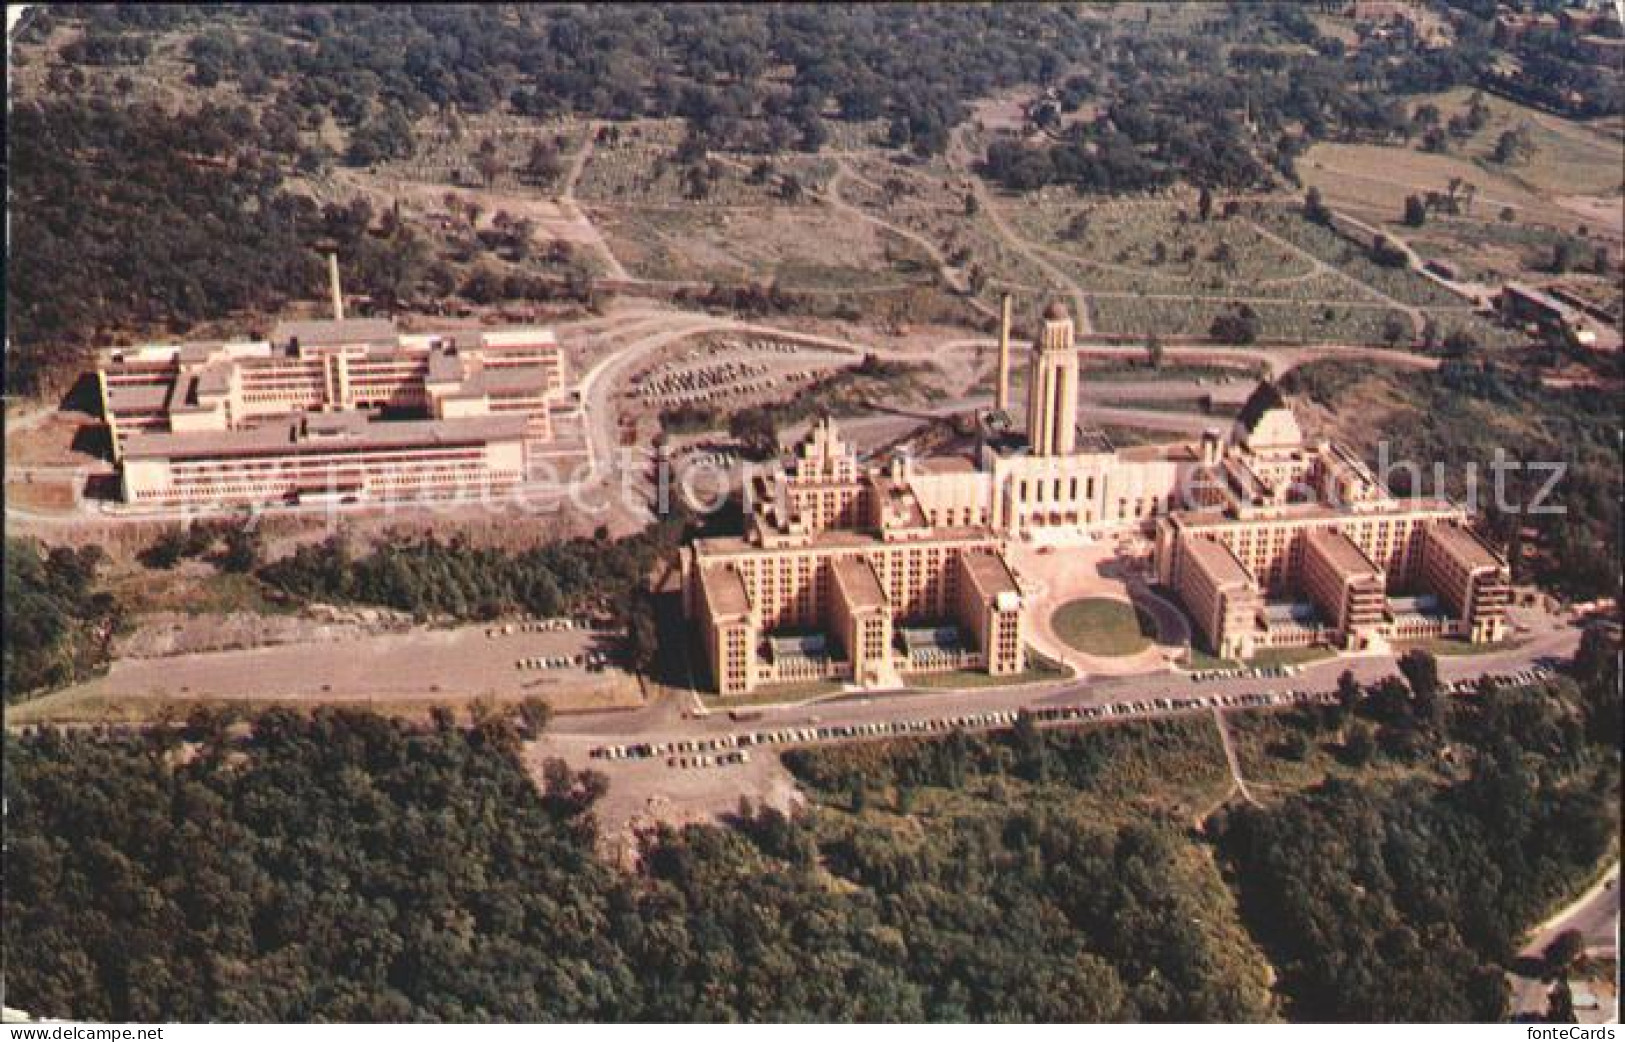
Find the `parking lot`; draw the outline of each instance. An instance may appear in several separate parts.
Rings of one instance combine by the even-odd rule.
[[[545,628],[520,624],[461,626],[447,629],[415,628],[405,632],[334,641],[302,642],[260,648],[115,661],[107,675],[65,692],[61,696],[219,700],[283,700],[312,702],[447,701],[486,697],[508,702],[530,696],[544,697],[559,711],[623,708],[641,704],[641,692],[634,678],[612,663],[614,636],[573,624]],[[520,668],[517,664],[528,659],[553,663],[546,668]]]
[[[917,717],[855,724],[803,725],[659,742],[600,745],[589,750],[590,758],[605,760],[663,760],[668,768],[683,769],[738,766],[750,762],[749,750],[774,747],[784,748],[822,743],[940,735],[956,731],[984,731],[1011,728],[1026,714],[1038,725],[1057,726],[1139,718],[1216,709],[1275,709],[1337,702],[1337,691],[1333,689],[1210,695],[1168,694],[1100,705],[1047,705],[1015,709]],[[1513,685],[1536,682],[1552,674],[1545,665],[1530,669],[1444,684],[1441,688],[1447,694],[1469,694],[1488,685]],[[1256,674],[1260,678],[1283,676],[1293,667],[1268,667],[1256,670],[1216,672]]]

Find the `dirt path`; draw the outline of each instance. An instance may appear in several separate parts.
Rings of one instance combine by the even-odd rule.
[[[946,156],[949,166],[968,178],[981,211],[986,214],[994,230],[1011,248],[1037,267],[1071,295],[1073,303],[1073,319],[1076,332],[1079,336],[1086,336],[1094,332],[1087,296],[1080,286],[1033,245],[1021,237],[1007,224],[999,213],[994,198],[981,179],[975,174],[963,144],[961,124],[952,131]]]
[[[822,197],[833,207],[851,215],[860,220],[890,232],[915,244],[931,258],[943,283],[954,293],[964,296],[969,304],[983,314],[995,317],[996,311],[971,295],[962,274],[952,266],[934,243],[915,231],[883,220],[847,201],[840,194],[840,183],[849,176],[866,184],[873,184],[851,170],[844,159],[838,159],[835,173],[825,187]]]
[[[1258,802],[1250,792],[1241,771],[1239,760],[1234,748],[1223,712],[1219,707],[1213,707],[1212,712],[1228,765],[1238,793],[1250,804],[1258,806]]]
[[[1305,259],[1316,266],[1316,272],[1336,276],[1356,288],[1397,310],[1406,314],[1412,325],[1412,336],[1420,340],[1423,333],[1426,319],[1421,309],[1413,305],[1405,304],[1350,275],[1341,269],[1328,264],[1319,258],[1270,231],[1248,217],[1247,222],[1265,239]]]
[[[581,147],[574,156],[562,186],[559,198],[561,207],[591,233],[588,241],[598,254],[609,276],[616,279],[633,280],[631,276],[611,250],[601,231],[584,212],[576,200],[575,191],[586,165],[592,154],[596,135],[600,125],[597,121],[588,121]]]

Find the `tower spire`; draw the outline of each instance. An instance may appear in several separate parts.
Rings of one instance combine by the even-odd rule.
[[[1079,365],[1075,348],[1073,323],[1065,306],[1060,301],[1052,301],[1046,309],[1033,348],[1029,379],[1027,429],[1029,447],[1034,456],[1070,455],[1076,449],[1077,398],[1079,387]]]

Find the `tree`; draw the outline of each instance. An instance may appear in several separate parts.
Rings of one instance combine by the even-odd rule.
[[[1562,274],[1569,271],[1573,262],[1573,244],[1568,238],[1557,240],[1553,245],[1549,269],[1553,274]]]
[[[1147,335],[1146,346],[1147,362],[1152,369],[1161,369],[1164,358],[1165,350],[1161,340],[1157,333],[1154,331]]]
[[[146,567],[161,570],[166,570],[174,567],[186,553],[189,540],[185,531],[180,528],[167,528],[161,532],[149,546],[138,557]]]
[[[1375,754],[1376,745],[1371,727],[1363,722],[1355,722],[1348,727],[1342,746],[1342,755],[1346,762],[1353,766],[1363,766],[1369,763]]]
[[[493,138],[486,137],[482,140],[475,158],[475,168],[488,188],[492,186],[505,167]]]
[[[963,204],[963,211],[965,216],[973,216],[977,215],[980,209],[980,203],[974,191],[969,191],[965,193]]]
[[[1390,347],[1396,347],[1408,337],[1411,328],[1408,322],[1399,316],[1395,315],[1387,315],[1384,320],[1381,336],[1384,343]]]
[[[1439,692],[1440,688],[1437,661],[1433,654],[1423,649],[1412,649],[1401,656],[1398,662],[1399,669],[1410,685],[1414,696],[1415,715],[1419,721],[1430,726],[1439,723],[1440,711]]]
[[[526,697],[520,704],[518,711],[525,739],[535,741],[543,732],[551,720],[552,714],[552,707],[546,700],[535,696]]]
[[[1201,221],[1205,222],[1210,219],[1213,207],[1213,198],[1211,190],[1205,184],[1200,191],[1198,199],[1198,214]]]
[[[1407,196],[1404,204],[1403,223],[1411,227],[1422,227],[1426,220],[1427,213],[1425,204],[1421,198],[1413,194]]]
[[[559,177],[563,170],[558,151],[549,142],[537,141],[532,144],[525,169],[528,179],[537,184],[549,184]]]
[[[1332,218],[1331,211],[1325,206],[1319,188],[1312,185],[1306,192],[1304,204],[1304,217],[1312,223],[1323,225],[1330,225]]]
[[[1555,978],[1565,975],[1586,952],[1586,941],[1582,931],[1571,928],[1561,932],[1544,948],[1543,955],[1546,976]]]
[[[1578,1019],[1574,1007],[1571,987],[1566,979],[1560,979],[1549,992],[1548,1007],[1544,1018],[1547,1023],[1577,1024]]]
[[[1215,317],[1210,327],[1211,338],[1224,343],[1239,344],[1250,344],[1256,340],[1259,332],[1259,321],[1256,313],[1248,304],[1243,303],[1233,305]]]
[[[1436,657],[1425,649],[1416,648],[1406,652],[1398,659],[1398,668],[1409,684],[1413,693],[1419,698],[1430,698],[1438,694],[1439,684],[1438,664]]]
[[[1492,161],[1503,165],[1523,161],[1533,154],[1534,150],[1532,136],[1526,124],[1520,124],[1519,126],[1503,131],[1498,137],[1492,152]]]
[[[755,459],[769,459],[777,456],[779,445],[776,425],[770,411],[757,407],[737,410],[729,419],[729,435],[740,443],[742,448]]]
[[[258,528],[250,522],[229,527],[225,533],[225,547],[219,559],[220,566],[224,571],[241,574],[252,572],[260,566],[262,555],[262,540]]]

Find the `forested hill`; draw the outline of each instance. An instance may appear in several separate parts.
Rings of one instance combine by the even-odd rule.
[[[1567,679],[1451,701],[1386,682],[1332,707],[1229,715],[1239,754],[1268,804],[1214,814],[1232,783],[1211,717],[1047,731],[1024,719],[1010,732],[801,750],[786,757],[813,804],[796,818],[743,806],[731,826],[694,826],[648,836],[637,872],[621,874],[595,857],[593,808],[607,781],[550,761],[535,784],[521,768],[519,727],[485,712],[461,729],[445,711],[423,728],[348,711],[264,712],[245,729],[202,709],[184,727],[118,737],[48,730],[6,737],[7,858],[3,916],[9,1002],[37,1014],[98,1020],[269,1021],[1064,1021],[1495,1020],[1507,1013],[1506,967],[1523,929],[1580,887],[1618,840],[1618,646],[1591,635]]]
[[[981,173],[1013,192],[1060,184],[1083,193],[1136,194],[1184,180],[1216,189],[1257,190],[1292,181],[1294,159],[1314,140],[1385,140],[1409,132],[1402,95],[1470,82],[1489,61],[1490,16],[1464,8],[1456,46],[1444,51],[1345,54],[1295,3],[1191,5],[1166,18],[1146,8],[1065,4],[707,5],[69,5],[31,8],[16,36],[11,147],[13,254],[30,260],[9,267],[10,386],[30,392],[76,369],[73,351],[117,335],[153,335],[317,295],[317,245],[356,225],[372,236],[337,240],[350,286],[385,308],[423,288],[445,297],[456,281],[429,278],[422,238],[375,215],[312,214],[295,198],[342,165],[359,170],[416,156],[427,135],[458,135],[464,123],[488,116],[517,121],[681,119],[680,163],[695,168],[712,151],[770,156],[875,142],[917,163],[945,153],[956,126],[976,134],[971,104],[1017,84],[1045,91],[1031,114],[1043,132],[990,150]],[[561,157],[544,146],[534,169],[558,171]]]

